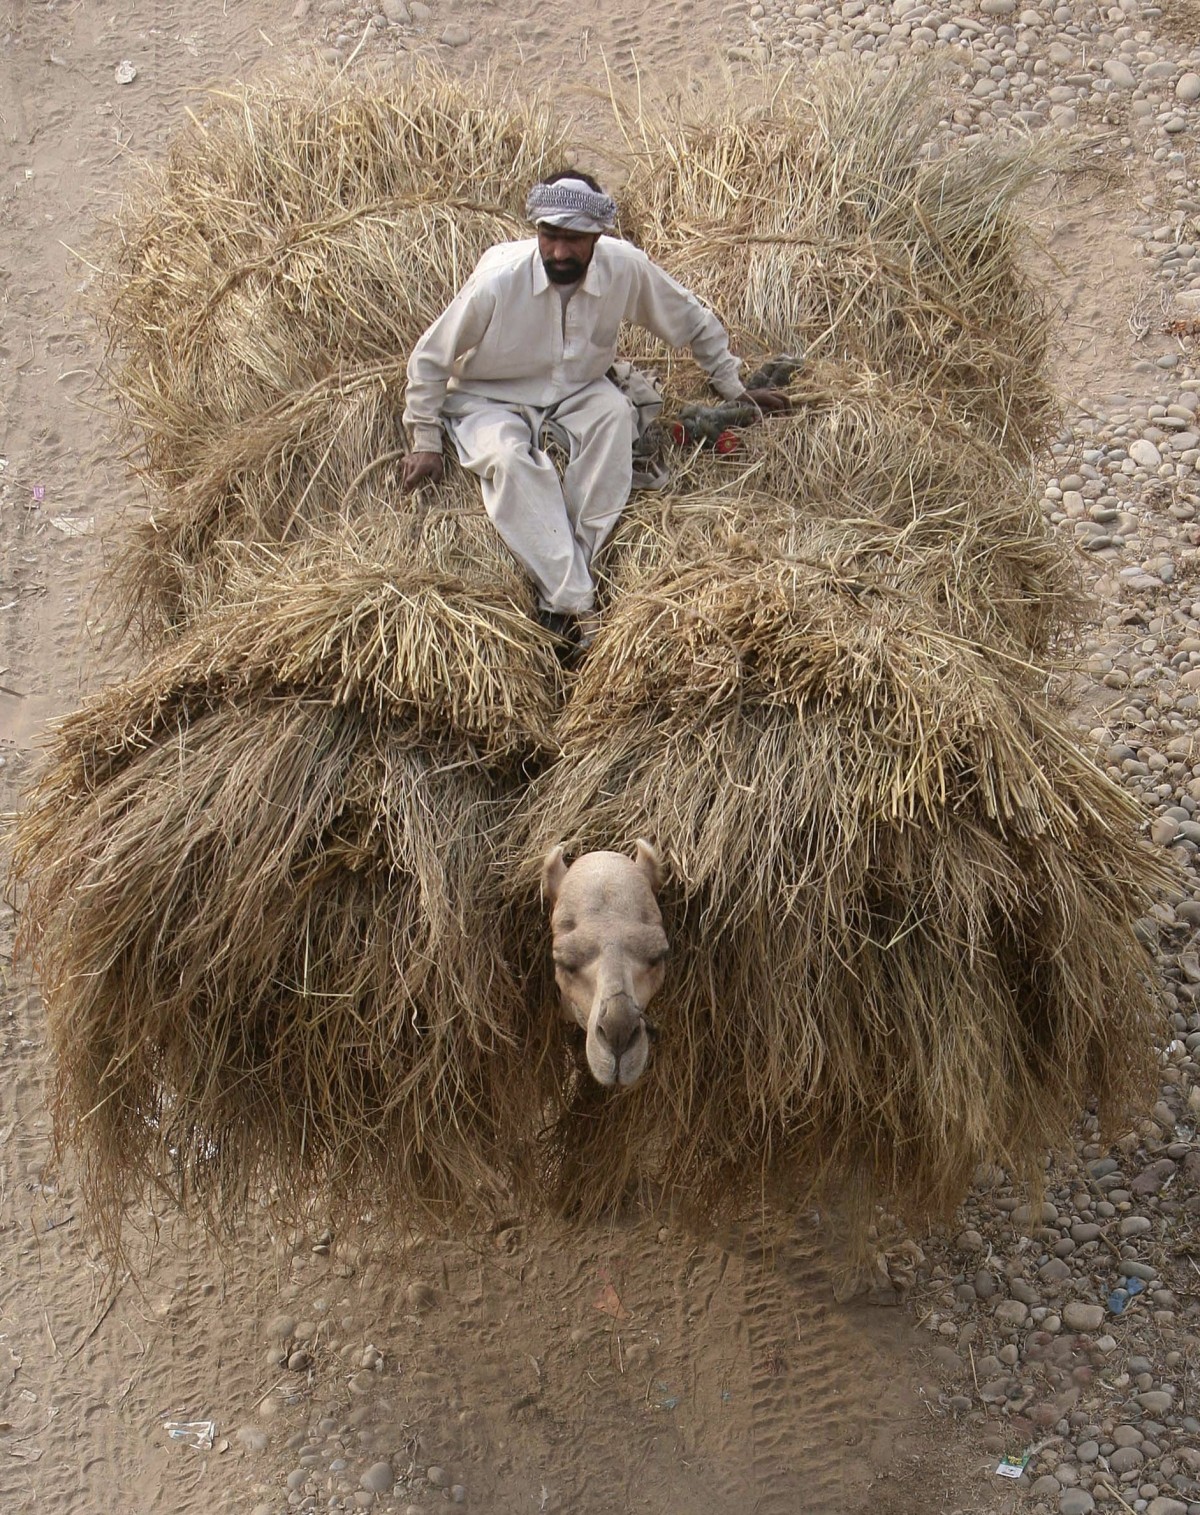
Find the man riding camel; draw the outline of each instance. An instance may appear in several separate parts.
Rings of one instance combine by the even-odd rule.
[[[499,244],[486,251],[456,298],[418,341],[409,360],[405,418],[413,446],[401,475],[404,492],[443,478],[442,429],[449,433],[463,466],[481,478],[484,508],[509,548],[531,576],[543,613],[579,619],[579,642],[586,647],[597,630],[592,562],[619,519],[631,491],[636,412],[627,396],[605,376],[614,363],[622,320],[639,325],[674,348],[689,347],[723,399],[753,402],[762,412],[784,410],[789,402],[777,389],[745,390],[723,326],[699,300],[629,242],[609,235],[616,222],[617,205],[590,176],[567,170],[533,186],[525,211],[537,229],[536,238]],[[545,424],[567,440],[569,457],[562,480],[540,444]]]

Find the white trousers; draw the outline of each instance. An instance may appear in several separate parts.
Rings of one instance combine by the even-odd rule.
[[[445,423],[463,466],[481,478],[484,508],[508,547],[534,580],[542,608],[561,613],[578,613],[592,609],[596,593],[590,565],[618,521],[631,489],[635,411],[624,395],[607,379],[599,379],[548,408],[523,406],[457,393],[447,396]],[[538,444],[545,424],[566,441],[569,458],[561,484],[553,463]]]

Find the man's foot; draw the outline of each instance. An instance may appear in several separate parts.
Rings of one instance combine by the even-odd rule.
[[[536,612],[536,616],[538,623],[557,637],[566,641],[573,640],[572,634],[574,629],[574,617],[568,613],[554,611],[539,607]]]
[[[601,621],[600,611],[590,610],[578,614],[576,618],[576,626],[577,636],[576,645],[579,652],[585,652],[590,649],[600,629]]]

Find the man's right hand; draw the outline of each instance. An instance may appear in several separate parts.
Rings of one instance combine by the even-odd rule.
[[[403,463],[401,478],[401,492],[406,495],[427,482],[437,485],[441,484],[444,474],[443,456],[440,452],[424,451],[415,451],[408,454]]]

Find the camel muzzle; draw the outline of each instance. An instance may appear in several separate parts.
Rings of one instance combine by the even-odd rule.
[[[596,1022],[596,1032],[618,1061],[635,1038],[643,1024],[642,1013],[630,996],[623,994],[608,999],[603,1004]]]

